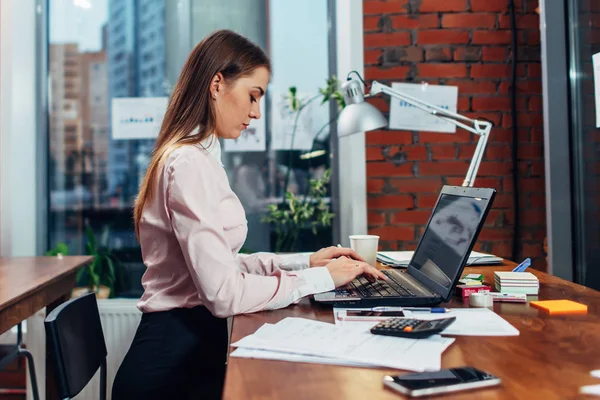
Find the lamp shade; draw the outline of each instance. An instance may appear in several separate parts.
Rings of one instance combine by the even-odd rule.
[[[344,95],[346,106],[340,113],[338,124],[338,136],[341,137],[376,129],[383,127],[387,125],[387,121],[380,111],[372,105],[365,102],[363,92],[359,82],[355,80],[348,80],[343,84],[341,89]]]

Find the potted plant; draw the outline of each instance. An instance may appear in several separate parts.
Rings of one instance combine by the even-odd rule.
[[[86,222],[85,231],[86,242],[85,247],[85,253],[93,257],[91,263],[78,271],[76,279],[79,287],[73,288],[72,297],[77,297],[90,292],[95,292],[98,299],[106,299],[115,295],[115,285],[117,278],[121,276],[121,262],[113,255],[112,250],[108,247],[109,227],[105,226],[99,241],[96,238],[90,226]],[[45,255],[68,255],[68,246],[64,243],[58,243],[56,247],[48,251]]]
[[[298,196],[287,190],[291,171],[291,158],[290,158],[284,182],[283,191],[284,195],[280,204],[269,204],[267,215],[261,221],[274,224],[276,237],[275,244],[275,252],[295,251],[298,238],[301,232],[308,229],[312,231],[313,235],[317,235],[319,229],[331,225],[334,214],[330,212],[330,206],[326,203],[325,198],[331,177],[331,170],[326,170],[322,177],[317,179],[311,179],[303,196]],[[292,150],[301,112],[311,103],[321,98],[321,105],[333,99],[337,103],[340,110],[345,107],[343,96],[338,89],[339,81],[333,76],[326,81],[326,86],[320,89],[318,94],[306,100],[298,98],[296,87],[290,87],[287,98],[289,109],[295,113],[290,148]],[[333,122],[337,120],[337,115],[321,127],[314,136],[315,139]],[[309,152],[313,150],[316,140],[313,140],[312,148]]]

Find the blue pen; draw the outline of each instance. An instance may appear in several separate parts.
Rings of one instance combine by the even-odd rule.
[[[525,260],[512,270],[512,272],[523,272],[531,265],[531,261],[530,258],[526,258]]]
[[[404,310],[415,312],[420,312],[439,313],[446,313],[451,311],[452,310],[446,308],[440,307],[434,307],[432,308],[404,308]]]

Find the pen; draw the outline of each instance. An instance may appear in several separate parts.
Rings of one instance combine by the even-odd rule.
[[[512,270],[512,272],[523,272],[530,266],[531,262],[530,258],[526,258],[525,260]]]
[[[440,307],[434,307],[432,308],[405,308],[403,309],[407,311],[418,312],[441,313],[446,313],[451,311],[452,310],[446,308]]]
[[[371,308],[371,311],[401,311],[404,309],[401,307],[375,307]]]

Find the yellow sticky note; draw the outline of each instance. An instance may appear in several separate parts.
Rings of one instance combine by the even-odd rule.
[[[574,301],[568,300],[549,300],[545,301],[531,301],[530,304],[534,307],[542,309],[546,311],[551,315],[556,314],[586,314],[588,309],[587,305],[579,303]]]

